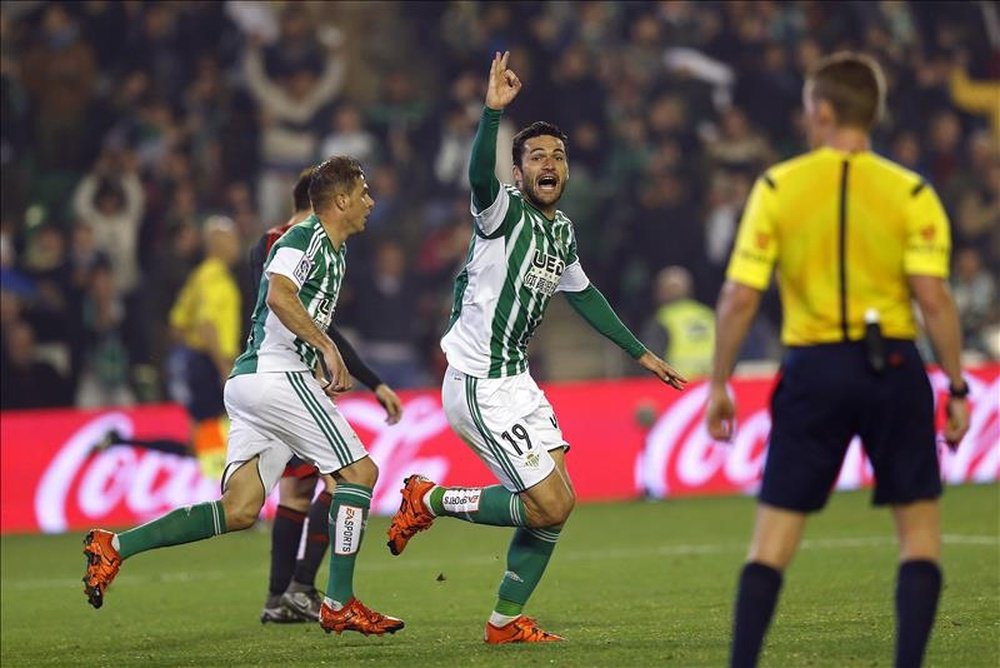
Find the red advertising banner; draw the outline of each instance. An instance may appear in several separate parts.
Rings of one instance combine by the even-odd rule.
[[[0,415],[0,532],[59,532],[100,526],[121,527],[142,522],[177,507],[218,497],[218,484],[202,475],[194,458],[122,445],[95,449],[113,429],[123,440],[188,440],[190,427],[181,407],[167,405],[93,411],[59,410],[8,412]],[[735,379],[731,385],[738,407],[737,435],[731,445],[714,444],[704,429],[705,383],[696,383],[680,394],[651,378],[549,385],[544,387],[572,449],[567,460],[580,501],[627,499],[643,494],[659,497],[715,494],[754,493],[759,482],[770,425],[768,401],[774,381],[772,377]],[[495,483],[491,474],[449,429],[437,391],[401,392],[406,407],[402,422],[391,427],[384,424],[384,412],[371,395],[357,392],[337,402],[381,469],[373,500],[373,511],[386,515],[398,508],[401,480],[411,473],[421,473],[445,485],[475,486]],[[950,484],[1000,481],[1000,364],[973,369],[969,374],[973,409],[971,429],[956,453],[940,447],[943,480]],[[873,475],[857,441],[850,448],[837,485],[840,490],[870,485]],[[939,371],[930,372],[938,400],[946,393],[947,381]],[[273,494],[263,514],[271,517],[276,500]]]

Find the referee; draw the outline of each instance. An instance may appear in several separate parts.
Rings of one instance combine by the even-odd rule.
[[[954,449],[968,428],[967,386],[960,372],[960,324],[947,282],[950,248],[949,222],[934,189],[917,175],[871,152],[868,134],[884,106],[885,89],[882,71],[870,57],[844,52],[821,60],[804,85],[804,105],[811,152],[774,166],[756,182],[747,204],[717,307],[717,338],[707,415],[708,431],[719,441],[733,436],[735,410],[725,388],[741,345],[776,266],[784,315],[782,339],[787,351],[771,404],[773,424],[749,556],[739,578],[731,652],[731,666],[755,666],[778,597],[783,573],[797,549],[809,513],[823,509],[854,434],[860,436],[875,473],[874,505],[891,505],[900,545],[896,593],[896,666],[920,666],[934,619],[941,586],[939,497],[942,491],[936,448],[932,390],[914,342],[917,331],[910,300],[916,300],[940,364],[951,382],[945,440]]]

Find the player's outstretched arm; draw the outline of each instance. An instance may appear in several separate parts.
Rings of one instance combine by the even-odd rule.
[[[641,365],[669,385],[678,390],[683,390],[687,380],[668,364],[647,349],[621,321],[601,292],[590,283],[583,291],[565,292],[569,304],[596,330],[628,353]]]

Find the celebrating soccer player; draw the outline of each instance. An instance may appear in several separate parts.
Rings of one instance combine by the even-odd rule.
[[[572,222],[556,207],[569,177],[566,137],[555,125],[539,121],[520,131],[513,140],[514,187],[501,185],[495,176],[497,130],[503,109],[516,98],[522,83],[507,66],[510,53],[496,54],[491,64],[486,102],[472,151],[470,170],[474,232],[465,267],[457,279],[450,325],[441,343],[449,363],[442,389],[444,408],[451,426],[494,473],[501,484],[483,488],[444,488],[416,474],[406,477],[402,503],[388,530],[390,552],[398,556],[416,533],[429,528],[437,516],[448,516],[479,524],[515,527],[496,604],[485,628],[485,641],[490,644],[557,641],[563,638],[543,630],[521,611],[541,578],[576,499],[565,463],[566,444],[550,403],[528,373],[527,346],[553,293],[561,290],[584,319],[667,384],[682,390],[687,380],[643,346],[621,322],[600,292],[590,283],[578,260]]]
[[[326,333],[337,302],[345,267],[346,238],[362,231],[374,205],[360,164],[353,158],[337,156],[315,167],[308,190],[314,213],[275,243],[263,272],[269,285],[259,291],[246,349],[237,360],[225,388],[225,405],[231,421],[222,496],[220,500],[183,507],[147,524],[119,534],[95,528],[86,535],[84,552],[88,561],[84,584],[90,603],[98,609],[123,560],[146,550],[209,538],[228,531],[246,529],[254,524],[268,492],[274,487],[292,454],[315,465],[322,474],[332,474],[338,483],[331,502],[331,556],[327,596],[320,609],[319,623],[326,632],[352,630],[367,634],[393,633],[404,627],[403,621],[368,609],[353,594],[353,575],[378,470],[363,445],[329,398],[350,388],[350,378],[337,347]],[[312,373],[317,366],[323,366],[325,376],[321,382]]]
[[[334,487],[333,477],[323,476],[326,489],[313,499],[319,473],[313,464],[293,456],[278,483],[279,503],[272,530],[269,590],[260,618],[261,622],[294,623],[318,620],[323,597],[315,587],[315,577],[329,544],[329,513]],[[308,192],[314,167],[308,167],[301,172],[293,191],[293,215],[288,221],[267,231],[250,252],[250,269],[253,288],[251,294],[258,295],[265,264],[273,245],[292,227],[307,220],[313,211]],[[396,424],[402,416],[402,404],[395,392],[368,367],[332,321],[327,332],[339,350],[349,373],[373,391],[387,413],[387,424]],[[303,530],[308,518],[308,525],[303,558],[296,559]]]

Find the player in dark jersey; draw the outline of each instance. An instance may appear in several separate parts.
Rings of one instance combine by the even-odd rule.
[[[268,595],[261,616],[261,622],[292,623],[318,620],[322,596],[315,587],[315,577],[329,543],[329,513],[334,484],[331,476],[324,476],[326,489],[313,499],[319,476],[317,469],[306,461],[292,457],[279,484],[279,504],[272,531],[271,558]],[[253,294],[258,292],[264,265],[274,243],[291,227],[306,219],[312,211],[308,190],[313,167],[302,170],[293,192],[294,213],[286,223],[269,229],[250,252],[250,265]],[[398,423],[402,413],[402,406],[397,394],[364,363],[344,336],[332,324],[327,332],[336,345],[350,374],[374,392],[386,411],[388,424]],[[308,526],[303,559],[296,559],[303,529],[308,517]]]

